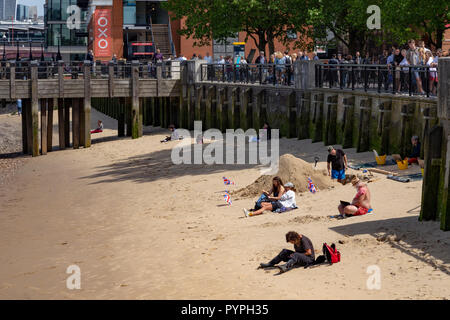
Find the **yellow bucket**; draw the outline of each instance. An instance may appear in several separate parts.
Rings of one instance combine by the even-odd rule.
[[[381,155],[383,156],[378,156],[376,157],[376,161],[378,165],[384,165],[386,162],[386,155]]]
[[[406,159],[401,161],[397,161],[398,168],[401,170],[405,170],[408,169],[408,160],[406,157]]]

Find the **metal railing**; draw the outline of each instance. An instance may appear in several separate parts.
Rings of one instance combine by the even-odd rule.
[[[357,64],[315,64],[315,87],[320,88],[341,89],[371,91],[382,93],[418,95],[423,95],[429,97],[436,94],[437,88],[437,67],[433,67],[420,65],[411,66],[405,65],[401,66],[383,65]]]
[[[49,61],[18,61],[13,60],[9,61],[0,61],[0,79],[10,79],[11,75],[11,67],[14,67],[15,80],[29,80],[31,77],[31,67],[32,63],[37,63],[37,71],[38,79],[55,79],[60,77],[60,69],[64,79],[80,79],[84,78],[85,68],[85,63],[80,61],[61,62]],[[180,79],[182,67],[180,61],[169,61],[168,60],[158,63],[149,62],[147,63],[138,63],[139,79]],[[130,79],[132,76],[132,70],[135,65],[131,62],[120,61],[116,63],[110,62],[102,62],[98,61],[90,65],[89,69],[92,79],[108,79],[110,76],[110,68],[112,68],[112,77],[120,79]]]
[[[244,83],[251,84],[293,86],[294,84],[294,65],[290,64],[201,64],[201,81],[203,81],[237,83]]]

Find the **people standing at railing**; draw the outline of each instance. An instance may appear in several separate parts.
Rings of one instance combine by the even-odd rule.
[[[204,58],[204,60],[207,62],[205,63],[212,64],[213,60],[212,62],[212,58],[209,53],[210,52],[207,52]]]
[[[404,58],[399,48],[396,48],[394,54],[393,63],[393,68],[394,76],[393,76],[395,83],[395,88],[397,93],[399,93],[401,89],[400,81],[401,79],[401,69],[400,65]]]
[[[163,55],[160,51],[160,49],[158,49],[157,48],[156,53],[153,58],[154,63],[160,63],[162,62],[164,58]]]
[[[213,80],[214,72],[214,67],[212,66],[213,60],[209,53],[210,52],[207,52],[204,58],[207,64],[207,77],[208,81],[212,81]]]
[[[314,51],[313,53],[313,57],[312,60],[320,60],[317,54],[318,53]]]
[[[431,51],[428,51],[425,53],[426,57],[426,65],[431,68],[429,68],[429,76],[427,80],[428,82],[429,80],[429,89],[432,94],[436,94],[436,89],[435,82],[437,85],[437,69],[434,67],[435,63],[434,62],[434,58]]]
[[[290,55],[289,57],[289,51],[285,49],[284,56],[286,66],[284,82],[285,85],[290,85],[292,80],[293,68],[293,61],[291,57]]]
[[[282,84],[283,82],[284,75],[285,71],[285,65],[286,63],[284,55],[280,52],[279,51],[275,52],[275,68],[276,84]]]
[[[230,82],[232,81],[233,73],[233,62],[231,56],[227,56],[225,59],[225,66],[227,78],[227,81]]]
[[[334,86],[334,84],[338,84],[338,74],[337,65],[340,63],[338,62],[336,54],[333,54],[331,59],[329,60],[328,64],[333,65],[329,67],[328,77],[330,88]]]
[[[361,83],[362,82],[361,75],[361,68],[359,67],[357,67],[354,73],[355,79],[357,84]],[[359,51],[358,50],[355,54],[355,56],[354,63],[358,65],[364,64],[363,63],[363,59],[361,56]]]
[[[409,65],[414,66],[418,66],[420,62],[420,57],[418,48],[416,47],[415,40],[413,39],[409,39],[408,44],[409,48],[406,55]],[[419,74],[418,67],[413,68],[413,79],[415,80],[415,84],[419,93],[423,94],[425,93],[422,87],[422,82]]]
[[[266,64],[266,60],[264,51],[260,51],[260,53],[258,57],[256,58],[255,63],[256,64],[258,65],[258,75],[260,83],[265,83],[267,74],[267,68],[264,68],[263,65]]]

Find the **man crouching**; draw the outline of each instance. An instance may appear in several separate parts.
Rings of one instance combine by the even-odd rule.
[[[274,258],[268,263],[261,263],[259,268],[265,268],[276,267],[280,270],[280,274],[290,270],[295,266],[303,266],[311,264],[315,261],[314,250],[311,240],[307,237],[296,232],[291,231],[286,234],[286,242],[293,244],[295,251],[284,249]],[[287,263],[279,266],[275,266],[282,261]]]

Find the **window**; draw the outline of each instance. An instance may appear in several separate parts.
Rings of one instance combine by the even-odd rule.
[[[136,23],[136,1],[130,0],[124,0],[123,3],[123,24],[126,25],[135,25]]]

